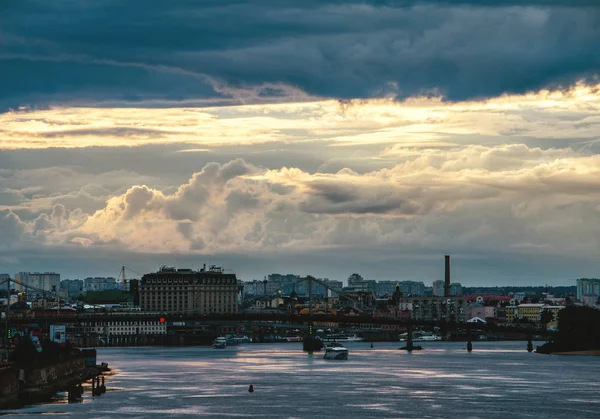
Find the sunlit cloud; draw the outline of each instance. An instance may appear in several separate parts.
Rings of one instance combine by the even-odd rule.
[[[280,143],[306,141],[326,143],[330,146],[389,144],[384,157],[397,153],[400,148],[438,147],[476,142],[507,141],[533,139],[577,140],[581,144],[597,141],[600,121],[600,86],[579,85],[565,91],[541,91],[535,94],[504,96],[479,102],[446,102],[440,99],[417,98],[399,102],[388,100],[325,101],[209,108],[57,108],[46,110],[23,110],[0,114],[0,147],[8,149],[60,147],[99,147],[135,146],[157,144],[187,144],[190,150],[208,150],[212,147],[243,144]]]

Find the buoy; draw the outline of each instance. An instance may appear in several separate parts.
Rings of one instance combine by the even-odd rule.
[[[249,386],[248,392],[252,393],[253,391],[254,393],[254,388],[252,384]]]
[[[370,346],[372,349],[374,346],[372,342]]]

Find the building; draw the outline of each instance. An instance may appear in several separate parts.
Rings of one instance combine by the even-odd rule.
[[[265,295],[266,282],[257,280],[247,281],[243,283],[244,295],[247,296],[260,296]]]
[[[85,289],[84,288],[84,281],[79,279],[68,279],[60,281],[60,290],[67,292],[67,297],[76,297],[84,293]]]
[[[543,311],[549,311],[552,315],[552,320],[546,323],[546,327],[549,329],[556,329],[558,322],[558,314],[565,306],[553,306],[542,304],[521,304],[517,306],[510,306],[506,307],[506,322],[510,323],[521,319],[527,319],[528,322],[538,324],[542,322],[542,315]]]
[[[468,320],[477,317],[483,319],[497,319],[498,315],[498,308],[495,306],[484,306],[475,305],[466,307],[466,319]]]
[[[407,296],[425,296],[425,286],[423,282],[417,281],[402,281],[398,284],[400,284],[400,288],[403,294]]]
[[[86,293],[90,292],[116,290],[122,290],[122,284],[118,283],[114,277],[89,277],[84,279],[84,289]]]
[[[450,286],[450,295],[453,296],[459,296],[463,295],[463,288],[461,284],[462,283],[451,283]]]
[[[47,272],[41,273],[37,272],[33,273],[25,272],[20,272],[15,275],[15,290],[22,292],[22,291],[26,291],[28,299],[41,297],[49,293],[57,293],[60,289],[60,274],[52,272]]]
[[[103,319],[85,320],[80,322],[74,327],[70,328],[70,341],[77,340],[76,336],[96,336],[96,345],[109,345],[146,344],[150,342],[157,342],[157,338],[167,334],[167,323],[158,318],[155,320],[141,320],[137,319],[125,320],[109,320]]]
[[[377,297],[387,296],[385,295],[391,296],[395,291],[398,284],[398,282],[392,281],[378,281],[376,284],[376,293]]]
[[[14,284],[6,282],[11,280],[11,278],[9,274],[0,274],[0,289],[6,290],[9,285],[10,284],[11,289],[14,289]]]
[[[589,301],[597,301],[600,296],[600,279],[594,279],[582,278],[577,280],[577,293],[576,297],[578,301],[582,302]]]
[[[176,269],[172,267],[163,267],[157,272],[144,275],[139,286],[140,308],[145,311],[168,313],[191,314],[233,314],[238,312],[237,296],[238,290],[237,277],[232,273],[226,273],[219,267],[212,266],[208,269],[204,268],[198,271],[187,269]]]
[[[339,300],[341,306],[348,308],[352,308],[360,310],[366,310],[374,308],[376,304],[376,296],[374,291],[357,290],[355,291],[344,291],[344,297]]]
[[[294,290],[295,284],[301,279],[299,275],[291,274],[282,274],[274,273],[267,276],[267,295],[271,295],[281,291],[283,295],[290,295]]]
[[[363,291],[376,292],[377,284],[376,280],[365,280],[359,273],[354,273],[349,276],[348,280],[348,284],[347,291]]]
[[[444,285],[445,287],[445,282],[442,280],[437,280],[433,281],[433,296],[436,297],[443,297],[445,294]]]
[[[402,297],[399,299],[398,310],[411,310],[411,319],[419,321],[437,321],[441,320],[452,321],[462,323],[466,321],[466,299],[462,297]]]
[[[506,307],[506,321],[510,323],[516,320],[525,319],[532,323],[539,323],[540,319],[541,310],[544,304],[520,304]]]
[[[325,278],[323,281],[329,288],[328,297],[337,297],[338,295],[339,294],[335,292],[335,290],[340,291],[343,289],[343,282],[341,281],[333,280]]]

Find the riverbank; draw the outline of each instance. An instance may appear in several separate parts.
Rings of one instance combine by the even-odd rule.
[[[50,365],[34,368],[21,369],[14,367],[8,367],[0,370],[0,410],[15,408],[30,404],[51,400],[58,392],[67,391],[84,382],[103,374],[99,368],[86,366],[83,357],[72,357],[74,358],[59,361]]]

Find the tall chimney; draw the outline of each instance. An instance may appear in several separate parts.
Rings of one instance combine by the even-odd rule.
[[[450,257],[449,255],[445,255],[445,277],[444,292],[444,296],[446,297],[450,297]]]

